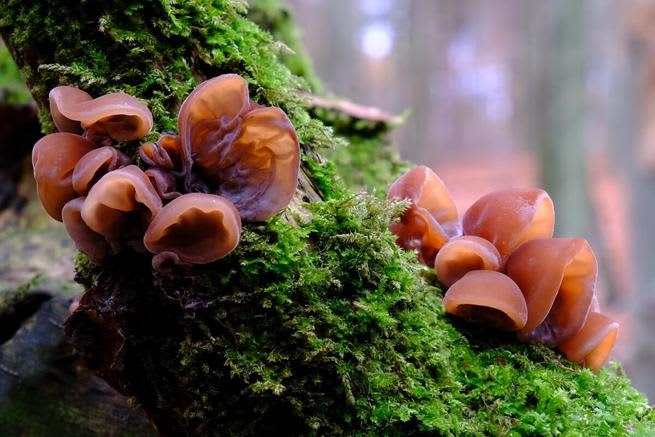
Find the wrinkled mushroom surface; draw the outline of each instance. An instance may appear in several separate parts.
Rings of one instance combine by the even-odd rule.
[[[571,338],[559,346],[560,350],[572,361],[582,364],[596,372],[605,364],[615,343],[619,328],[619,324],[615,321],[597,312],[591,312],[588,316],[583,328]]]
[[[478,320],[502,330],[513,331],[520,329],[525,325],[528,315],[528,311],[525,300],[518,286],[510,278],[503,274],[495,271],[478,270],[469,272],[451,286],[444,296],[443,303],[447,312],[451,314],[469,319]]]
[[[194,167],[209,185],[211,191],[228,198],[237,207],[244,221],[258,221],[267,219],[288,205],[297,187],[300,157],[299,143],[294,128],[284,112],[277,108],[261,108],[249,100],[247,82],[237,75],[223,75],[200,84],[187,98],[180,109],[178,127],[183,154],[183,160],[189,168]]]
[[[79,196],[73,188],[73,177],[74,169],[83,156],[93,150],[95,146],[87,140],[79,135],[68,133],[54,133],[41,138],[34,146],[32,152],[32,163],[39,197],[47,213],[56,220],[62,221],[62,208],[69,201]]]
[[[528,320],[518,337],[525,341],[538,342],[551,346],[556,346],[570,338],[582,328],[591,307],[597,275],[597,264],[595,256],[586,240],[579,238],[553,238],[527,241],[509,257],[506,265],[507,273],[520,287],[526,300],[528,308]]]
[[[133,164],[126,167],[107,173],[91,188],[82,207],[81,214],[84,221],[90,229],[104,237],[110,244],[114,251],[118,251],[123,242],[131,244],[135,241],[140,241],[144,231],[147,226],[162,207],[161,199],[145,173]]]
[[[476,236],[462,236],[451,240],[442,247],[436,256],[435,265],[436,272],[440,282],[447,286],[451,286],[458,280],[470,271],[481,270],[499,271],[502,265],[502,261],[500,255],[494,245],[488,241]]]
[[[465,235],[475,235],[483,238],[495,245],[504,261],[521,244],[532,239],[552,237],[554,228],[554,207],[551,199],[545,191],[538,189],[511,189],[492,192],[482,197],[473,204],[465,213],[463,219],[463,231]]]
[[[178,176],[183,172],[183,167],[181,145],[177,137],[169,134],[163,134],[156,143],[148,142],[143,144],[139,150],[139,154],[142,160],[149,166],[172,171]]]
[[[144,243],[147,249],[156,255],[152,262],[154,266],[162,265],[165,260],[171,260],[177,264],[206,264],[222,258],[229,254],[238,244],[241,232],[241,223],[238,211],[228,199],[216,195],[200,193],[191,193],[180,196],[172,201],[163,208],[150,224],[145,234]]]

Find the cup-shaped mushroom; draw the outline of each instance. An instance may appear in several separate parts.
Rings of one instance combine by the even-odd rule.
[[[249,101],[247,83],[241,77],[234,75],[224,75],[201,83],[186,99],[179,113],[178,127],[184,152],[190,154],[194,166],[210,184],[216,193],[228,198],[238,209],[243,221],[257,221],[266,220],[289,204],[297,187],[300,158],[300,149],[296,132],[285,113],[278,108],[257,107]]]
[[[443,181],[428,167],[419,165],[398,178],[390,187],[387,198],[401,200],[410,199],[413,205],[427,210],[441,226],[445,234],[452,238],[461,234],[461,227],[457,209]]]
[[[104,174],[130,164],[131,162],[127,156],[115,148],[110,146],[105,146],[91,151],[82,157],[75,166],[72,176],[72,182],[74,190],[81,195],[86,195],[91,188]]]
[[[405,250],[418,250],[418,261],[429,266],[434,266],[435,258],[439,250],[448,242],[449,238],[445,231],[431,214],[427,210],[411,205],[403,214],[398,222],[391,225],[390,230],[393,234],[397,236],[396,243]]]
[[[79,196],[74,189],[72,180],[75,166],[86,154],[93,150],[95,146],[87,140],[79,135],[68,133],[56,133],[45,136],[36,143],[32,151],[32,162],[39,197],[47,213],[56,220],[62,221],[62,208],[69,201]]]
[[[251,108],[247,82],[240,76],[233,74],[225,74],[206,81],[199,84],[183,103],[178,114],[178,129],[185,168],[190,169],[192,161],[192,154],[201,152],[211,143],[217,144],[222,142],[222,138],[226,132],[232,131],[239,122],[238,116]]]
[[[229,200],[221,196],[202,193],[189,193],[176,198],[164,207],[151,223],[144,236],[144,244],[149,251],[155,254],[153,265],[157,270],[166,260],[170,260],[177,264],[206,264],[220,259],[226,256],[235,249],[239,242],[241,231],[241,222],[239,212]]]
[[[139,150],[139,155],[144,162],[150,166],[168,170],[180,172],[182,169],[182,159],[181,144],[176,136],[169,134],[162,134],[156,143],[148,142],[143,144]]]
[[[504,261],[521,244],[532,239],[547,238],[552,237],[554,228],[554,207],[551,199],[546,192],[540,189],[512,189],[493,192],[482,197],[473,204],[465,213],[463,219],[463,231],[465,235],[476,235],[494,243]]]
[[[87,131],[87,136],[93,141],[100,143],[104,142],[103,138],[108,137],[116,141],[127,141],[141,138],[149,132],[153,124],[153,119],[150,110],[136,98],[125,93],[120,92],[108,94],[94,99],[85,92],[70,86],[59,86],[50,91],[50,107],[56,126],[61,130],[71,130],[80,123],[81,127]]]
[[[452,239],[441,248],[436,257],[435,264],[435,268],[440,282],[449,287],[470,271],[481,270],[499,271],[502,265],[502,261],[500,255],[495,247],[488,241],[482,238],[474,236],[463,236]]]
[[[569,360],[582,364],[590,368],[597,373],[605,364],[615,343],[619,328],[619,323],[597,312],[591,312],[581,330],[571,338],[559,346],[560,350],[564,353]]]
[[[64,207],[62,211],[63,222],[68,233],[74,242],[77,248],[91,259],[94,263],[100,263],[105,260],[108,256],[115,254],[111,247],[107,242],[104,237],[90,229],[83,220],[81,214],[81,210],[85,199],[81,197],[69,201]]]
[[[519,338],[524,341],[542,343],[554,347],[569,339],[581,329],[591,308],[597,276],[597,262],[593,251],[585,239],[577,238],[554,238],[528,241],[513,252],[506,264],[507,273],[520,287],[526,300],[528,308],[528,321],[519,334]]]
[[[517,284],[505,275],[499,272],[484,270],[476,270],[467,273],[450,287],[444,296],[443,303],[447,312],[457,316],[481,322],[501,330],[510,331],[515,331],[520,329],[524,326],[528,316],[528,311],[525,300]]]
[[[124,244],[132,245],[139,250],[144,231],[153,218],[162,209],[162,201],[145,173],[133,164],[105,174],[91,189],[82,207],[81,214],[84,221],[90,229],[104,237],[116,252]]]

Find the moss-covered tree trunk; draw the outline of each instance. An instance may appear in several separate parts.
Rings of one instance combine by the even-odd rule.
[[[0,32],[16,59],[39,106],[42,128],[48,133],[53,127],[47,111],[47,92],[58,84],[74,84],[95,96],[118,89],[141,97],[153,111],[157,132],[174,131],[177,107],[198,81],[224,73],[239,73],[249,80],[251,95],[258,103],[282,107],[295,125],[302,143],[303,161],[299,190],[288,212],[265,223],[245,225],[240,246],[228,257],[190,275],[165,276],[152,271],[148,256],[124,253],[97,267],[80,255],[76,264],[77,279],[87,289],[76,312],[66,321],[66,333],[87,366],[144,409],[160,432],[166,435],[423,435],[503,435],[513,431],[520,435],[616,435],[655,432],[655,416],[645,401],[615,369],[596,376],[567,362],[550,349],[517,344],[508,336],[489,334],[444,317],[434,277],[424,274],[411,255],[398,250],[387,228],[400,208],[363,193],[353,194],[334,176],[335,168],[320,157],[319,151],[345,143],[319,120],[322,110],[308,111],[306,103],[307,82],[290,71],[309,76],[308,65],[281,58],[290,52],[248,18],[246,4],[236,0],[124,1],[32,1],[0,0]],[[362,130],[340,132],[362,146]],[[257,1],[267,12],[278,8],[277,2]],[[326,116],[339,131],[339,121]]]

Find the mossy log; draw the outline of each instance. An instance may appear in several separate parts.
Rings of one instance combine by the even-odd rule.
[[[0,32],[20,67],[37,103],[44,132],[53,130],[46,103],[48,90],[59,84],[73,84],[95,95],[122,89],[143,99],[153,111],[157,132],[173,131],[177,106],[199,80],[228,72],[241,74],[249,81],[251,94],[258,103],[282,107],[293,121],[302,143],[303,169],[297,197],[286,213],[265,223],[245,225],[241,244],[229,257],[190,274],[164,275],[153,272],[147,256],[125,253],[98,267],[79,255],[76,264],[77,279],[86,289],[79,306],[66,323],[66,333],[87,366],[143,408],[162,435],[652,435],[655,431],[655,414],[644,397],[634,390],[617,365],[596,375],[569,362],[545,347],[517,344],[512,338],[449,319],[443,312],[440,289],[434,277],[415,263],[413,254],[399,250],[387,228],[404,207],[364,193],[352,193],[335,175],[335,166],[321,157],[320,152],[345,143],[307,106],[308,81],[292,73],[280,56],[287,49],[250,20],[245,2],[233,0],[125,1],[32,1],[0,0]],[[133,152],[136,144],[123,144],[124,151]]]

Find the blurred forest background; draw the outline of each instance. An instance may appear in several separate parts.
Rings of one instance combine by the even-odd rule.
[[[655,1],[649,0],[506,0],[485,2],[472,0],[289,0],[303,34],[302,39],[326,88],[337,95],[393,113],[410,113],[405,124],[397,131],[395,140],[404,159],[432,167],[444,179],[462,212],[481,195],[496,188],[538,186],[545,188],[555,200],[557,235],[587,237],[596,251],[600,266],[600,293],[605,309],[623,323],[615,354],[637,386],[655,400],[655,189]]]

